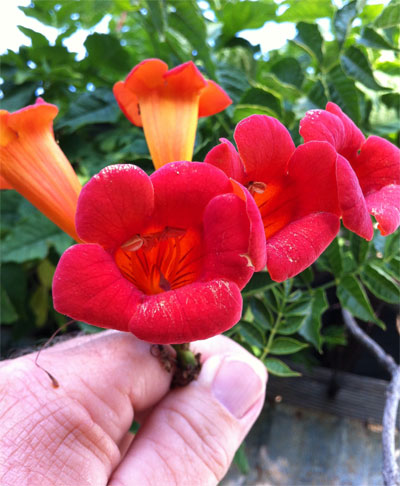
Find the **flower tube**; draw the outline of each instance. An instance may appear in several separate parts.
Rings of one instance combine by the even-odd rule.
[[[75,213],[81,185],[71,165],[59,147],[54,138],[52,123],[59,110],[55,105],[49,104],[38,98],[35,104],[12,113],[0,109],[0,170],[2,188],[13,188],[28,200],[38,209],[70,236],[79,241],[75,228]]]
[[[212,115],[223,110],[233,102],[221,87],[214,82],[205,79],[192,61],[188,62],[169,70],[167,64],[158,59],[148,59],[135,66],[125,80],[114,84],[114,94],[120,107],[128,119],[136,126],[143,126],[146,139],[154,165],[156,169],[172,161],[192,160],[198,118]]]
[[[115,165],[104,169],[84,186],[78,202],[76,221],[78,236],[87,243],[73,246],[64,253],[57,267],[53,281],[53,297],[56,310],[71,317],[97,326],[131,332],[141,339],[160,344],[177,344],[210,337],[229,329],[240,319],[242,304],[241,291],[254,273],[265,266],[265,239],[260,215],[253,199],[245,188],[230,180],[223,172],[211,165],[193,162],[176,162],[164,166],[149,177],[144,171],[133,165]]]

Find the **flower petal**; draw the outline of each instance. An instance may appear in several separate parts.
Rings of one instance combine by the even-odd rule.
[[[261,181],[267,183],[284,174],[289,159],[295,148],[294,144],[288,131],[277,119],[263,115],[253,115],[239,122],[235,130],[234,136],[239,152],[239,154],[245,166],[249,181]]]
[[[164,81],[163,76],[168,70],[168,65],[159,59],[146,59],[134,67],[128,75],[125,80],[126,87],[131,91],[138,95],[149,92],[163,85]]]
[[[98,245],[86,244],[71,246],[62,256],[57,267],[53,281],[53,292],[54,308],[59,312],[67,315],[74,319],[84,321],[97,326],[124,331],[128,331],[128,323],[138,303],[144,295],[122,276],[111,255]]]
[[[178,344],[208,338],[221,333],[227,330],[237,323],[241,316],[242,302],[240,291],[235,283],[222,280],[214,280],[204,283],[196,282],[176,290],[148,296],[139,305],[129,324],[130,331],[140,339],[159,344]]]
[[[197,162],[175,162],[166,165],[154,172],[150,178],[153,184],[155,193],[155,218],[167,226],[182,228],[195,226],[201,224],[204,209],[210,200],[217,195],[233,191],[227,176],[220,170],[211,165]]]
[[[394,232],[400,226],[400,185],[393,185],[395,184],[386,186],[379,190],[371,194],[366,197],[366,202],[369,212],[374,216],[378,223],[378,227],[380,230],[382,235],[385,236]]]
[[[267,268],[272,279],[279,282],[283,281],[296,275],[308,267],[316,260],[332,241],[338,233],[340,226],[340,222],[339,217],[329,213],[314,213],[306,216],[287,225],[283,229],[267,240]]]
[[[394,145],[388,141],[378,136],[370,136],[361,147],[359,154],[352,165],[356,173],[363,191],[364,195],[368,195],[378,190],[387,185],[396,184],[400,184],[400,150]]]
[[[129,121],[135,125],[141,127],[142,123],[138,99],[135,93],[126,86],[124,82],[120,81],[114,85],[113,90],[114,95],[117,101],[120,108]]]
[[[357,154],[358,150],[365,139],[362,133],[348,116],[344,114],[338,106],[331,102],[327,104],[326,110],[310,110],[300,122],[300,133],[305,142],[314,141],[325,141],[333,145],[338,152],[352,163]]]
[[[369,215],[365,199],[356,175],[349,163],[345,158],[339,155],[337,159],[337,167],[336,174],[338,197],[343,223],[349,229],[369,241],[373,238],[373,227],[371,219]]]
[[[13,189],[12,185],[3,177],[0,174],[0,190],[8,190]]]
[[[163,75],[164,79],[167,83],[169,93],[173,93],[179,96],[195,92],[200,94],[200,91],[207,87],[207,83],[201,73],[192,61],[188,61],[168,71]]]
[[[76,224],[78,234],[85,242],[98,243],[107,248],[115,248],[130,239],[136,234],[141,232],[154,208],[154,192],[150,179],[142,169],[133,165],[123,164],[107,167],[94,177],[84,186],[78,201]]]
[[[219,139],[222,143],[210,150],[206,156],[204,162],[215,166],[222,170],[226,175],[242,184],[247,182],[243,163],[240,158],[238,153],[232,143],[228,140],[224,138]]]
[[[205,88],[201,91],[199,103],[199,111],[198,116],[201,117],[209,116],[218,113],[222,111],[232,104],[232,100],[222,88],[218,84],[211,80],[208,80]]]

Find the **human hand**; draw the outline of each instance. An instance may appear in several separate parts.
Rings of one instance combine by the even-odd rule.
[[[216,485],[225,474],[238,447],[260,413],[264,400],[267,373],[263,364],[227,337],[220,336],[192,344],[193,350],[202,353],[203,366],[198,380],[181,389],[169,390],[171,376],[150,353],[150,345],[126,333],[108,331],[95,335],[75,338],[45,350],[40,355],[40,364],[56,378],[60,386],[55,389],[45,373],[34,363],[37,352],[0,363],[0,483],[4,486],[98,486],[209,485]],[[134,418],[142,424],[135,437],[128,431]]]

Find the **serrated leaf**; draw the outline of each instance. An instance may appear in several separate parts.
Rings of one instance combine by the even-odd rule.
[[[288,377],[301,376],[300,373],[290,369],[290,367],[282,361],[276,358],[271,357],[267,357],[264,361],[265,366],[266,366],[269,373],[276,376],[283,377]]]
[[[400,304],[400,290],[399,286],[396,282],[383,268],[376,264],[370,263],[365,266],[361,276],[362,281],[370,291],[373,294],[385,302],[393,304]]]
[[[304,22],[299,22],[296,26],[298,33],[294,40],[295,43],[302,47],[308,52],[314,56],[315,56],[319,63],[322,63],[323,57],[322,51],[322,47],[323,39],[320,33],[318,25]]]
[[[46,257],[50,246],[54,246],[60,254],[72,243],[72,239],[64,233],[55,225],[40,213],[36,212],[17,223],[12,232],[8,234],[2,243],[2,262],[15,262],[19,263],[35,259],[42,259]]]
[[[375,21],[374,20],[374,25],[379,28],[383,28],[394,27],[398,26],[400,22],[400,1],[396,0],[392,0],[386,7]]]
[[[327,74],[328,85],[332,101],[339,105],[347,115],[349,115],[356,124],[359,124],[360,117],[360,113],[358,99],[358,94],[353,80],[347,77],[339,65],[337,65],[330,70]]]
[[[284,319],[280,325],[277,330],[277,333],[283,335],[291,335],[299,331],[299,330],[303,325],[305,321],[306,316],[302,315],[297,316],[293,315],[295,316],[289,316]]]
[[[18,319],[18,315],[15,308],[5,290],[1,285],[0,290],[0,313],[1,317],[0,322],[3,324],[10,324],[14,322]]]
[[[388,89],[378,84],[375,80],[373,74],[369,61],[363,52],[355,46],[351,46],[341,55],[341,64],[343,69],[346,74],[361,83],[368,88],[374,90],[383,90]]]
[[[357,14],[357,1],[351,1],[345,5],[335,13],[334,19],[333,21],[337,40],[341,46],[347,37],[348,31],[350,27],[352,22]]]
[[[279,355],[283,355],[292,354],[297,352],[304,348],[308,347],[308,344],[297,340],[293,338],[285,337],[279,337],[274,339],[269,351],[272,354]]]
[[[272,317],[269,310],[266,307],[262,301],[256,298],[252,298],[250,303],[251,311],[253,315],[254,321],[264,330],[269,330],[272,328],[271,321]]]
[[[305,338],[309,342],[320,352],[323,341],[320,333],[321,327],[321,321],[322,315],[328,307],[328,304],[324,290],[318,288],[314,293],[312,297],[309,311],[305,318],[303,325],[299,330],[299,334]]]
[[[299,62],[295,58],[291,57],[285,57],[274,63],[271,68],[271,72],[276,75],[276,77],[285,83],[296,87],[297,88],[301,88],[304,78],[303,70]]]
[[[247,343],[258,348],[262,348],[265,344],[265,337],[263,333],[253,323],[241,320],[239,325],[240,331],[241,336],[243,336]]]
[[[392,45],[382,36],[372,28],[367,26],[362,29],[360,38],[356,42],[367,47],[386,50],[399,50]]]
[[[345,275],[341,280],[336,290],[337,295],[341,305],[349,311],[353,315],[367,322],[374,322],[382,326],[382,322],[377,319],[364,289],[355,277],[351,275]]]

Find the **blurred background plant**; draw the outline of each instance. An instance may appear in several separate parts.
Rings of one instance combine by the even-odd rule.
[[[400,85],[399,39],[400,3],[396,0],[389,2],[312,0],[201,1],[187,0],[40,0],[20,9],[57,34],[54,42],[35,30],[20,26],[20,31],[31,40],[16,52],[9,50],[1,56],[1,107],[11,112],[32,103],[38,95],[61,108],[55,123],[56,138],[83,182],[106,165],[117,163],[135,163],[149,172],[153,170],[142,130],[131,125],[120,111],[112,93],[113,83],[124,78],[133,66],[146,58],[159,57],[171,67],[192,59],[206,76],[218,82],[235,102],[224,113],[200,120],[193,160],[201,161],[221,136],[232,139],[235,124],[243,118],[255,113],[277,117],[290,131],[297,145],[302,141],[298,133],[299,121],[309,109],[324,108],[328,99],[337,103],[366,134],[377,134],[399,144],[399,96],[396,87]],[[263,359],[270,373],[283,377],[298,375],[286,360],[351,369],[354,364],[354,349],[345,346],[347,337],[340,309],[346,309],[356,318],[366,323],[378,340],[385,340],[384,327],[395,337],[396,310],[399,302],[399,231],[385,239],[377,231],[371,243],[343,229],[338,237],[314,265],[295,278],[279,284],[269,279],[267,273],[256,274],[243,292],[244,308],[242,320],[228,334]],[[1,289],[2,355],[7,356],[18,348],[31,346],[49,336],[68,320],[53,310],[51,299],[51,280],[60,255],[73,241],[13,191],[1,191]],[[86,38],[78,52],[73,52],[70,41],[78,34]],[[275,36],[284,32],[290,38],[279,47],[270,48]],[[398,354],[398,339],[386,339],[389,353]],[[75,322],[68,329],[92,332],[98,329]],[[106,33],[95,32],[100,23]]]

